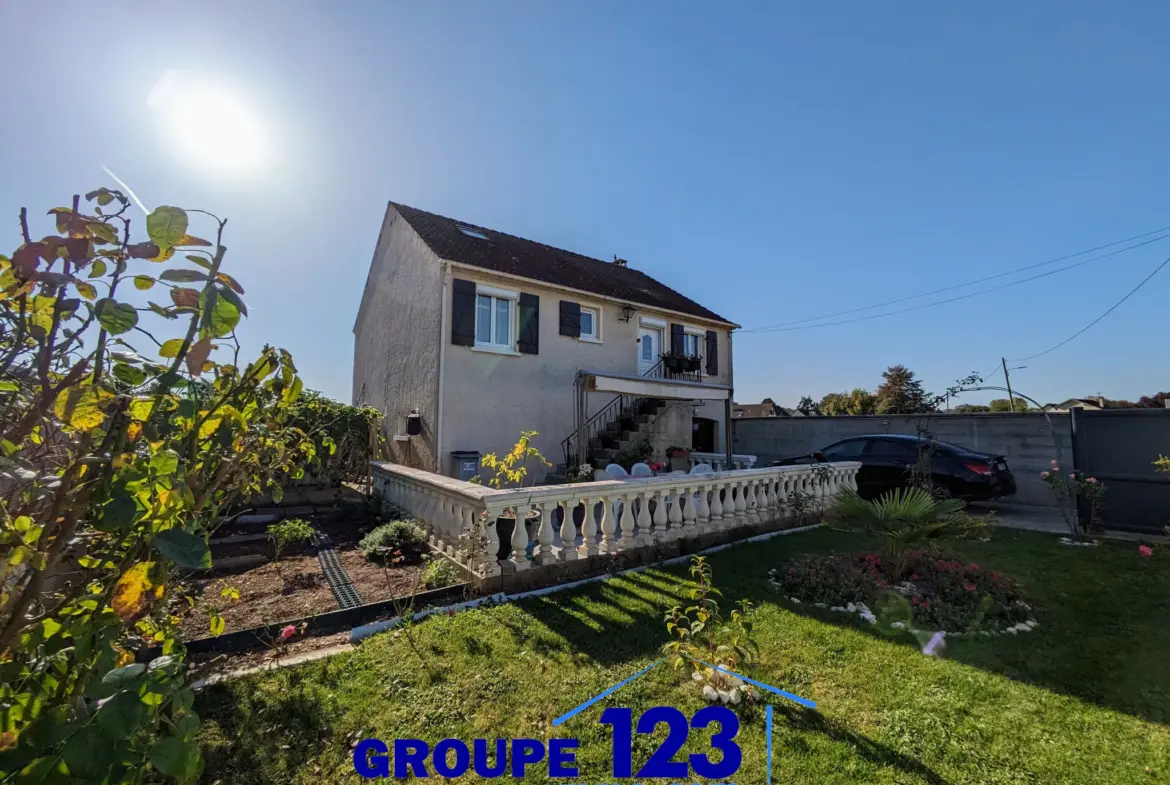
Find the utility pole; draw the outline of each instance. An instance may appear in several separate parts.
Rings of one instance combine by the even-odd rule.
[[[1014,397],[1011,389],[1010,378],[1006,363],[1006,359],[1001,356],[1001,361],[1006,381],[1006,385],[1009,395],[1009,407],[1011,412],[1015,412],[1014,403]]]

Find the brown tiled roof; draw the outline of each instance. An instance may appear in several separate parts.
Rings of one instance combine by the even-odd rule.
[[[731,324],[731,322],[638,270],[610,263],[396,203],[390,202],[435,254],[443,259],[579,290]],[[487,236],[487,241],[468,236],[458,229],[461,224]]]

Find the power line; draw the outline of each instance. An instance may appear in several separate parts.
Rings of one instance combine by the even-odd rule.
[[[896,304],[982,283],[1073,258],[1170,230],[1170,225],[1141,234],[1049,260],[1025,266],[990,276],[918,294],[871,305],[829,314],[767,326],[742,330],[741,333],[770,331],[776,328],[833,318]]]
[[[840,325],[882,318],[931,308],[1002,290],[1080,267],[1090,263],[1114,256],[1168,238],[1170,234],[1167,234],[1099,256],[1087,259],[1033,276],[986,289],[943,300],[875,315],[809,325],[787,326],[777,326],[769,328],[757,328],[751,331],[741,331],[741,334],[754,334],[811,329]]]
[[[1127,300],[1170,263],[1170,257],[1168,257],[1136,286],[1123,297],[1090,323],[1066,339],[1046,350],[1028,357],[1020,358],[1013,361],[1025,361],[1034,359],[1045,355],[1067,344],[1097,324]]]

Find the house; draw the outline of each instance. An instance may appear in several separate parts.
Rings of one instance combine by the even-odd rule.
[[[1098,396],[1091,396],[1087,398],[1074,398],[1066,400],[1060,403],[1052,403],[1045,405],[1044,410],[1051,412],[1066,412],[1073,408],[1079,408],[1087,410],[1101,410],[1106,408],[1105,398]]]
[[[561,468],[589,463],[600,468],[623,451],[649,444],[650,457],[662,457],[670,446],[728,455],[732,387],[732,331],[739,326],[619,259],[607,262],[392,202],[387,207],[354,326],[353,403],[377,407],[386,414],[384,428],[394,462],[452,476],[465,476],[475,455],[509,450],[523,431],[538,431],[533,444]],[[539,481],[542,467],[530,470]]]

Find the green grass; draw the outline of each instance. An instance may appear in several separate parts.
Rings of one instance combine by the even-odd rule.
[[[767,570],[798,553],[855,550],[866,544],[832,531],[820,530],[729,549],[711,557],[715,580],[730,601],[747,596],[759,604],[756,632],[763,654],[752,675],[818,702],[818,712],[776,704],[774,783],[1170,783],[1170,558],[1141,559],[1131,544],[1086,549],[1061,547],[1053,535],[999,530],[993,542],[962,544],[961,554],[1023,580],[1041,625],[1031,634],[950,642],[942,659],[923,656],[912,639],[889,640],[847,619],[783,601],[766,581]],[[364,737],[421,739],[574,736],[580,740],[578,782],[609,782],[609,729],[596,723],[603,707],[673,705],[688,715],[704,705],[694,686],[664,665],[555,730],[552,719],[653,662],[666,638],[661,614],[680,598],[687,570],[680,568],[644,572],[544,598],[428,620],[414,628],[417,654],[403,635],[377,635],[353,653],[219,685],[200,697],[208,783],[354,782],[350,743]],[[734,783],[764,783],[764,709],[740,708],[743,763]],[[635,739],[635,769],[665,735],[664,731]],[[704,750],[709,732],[692,731],[685,752]],[[547,770],[533,767],[524,782],[547,781]]]

